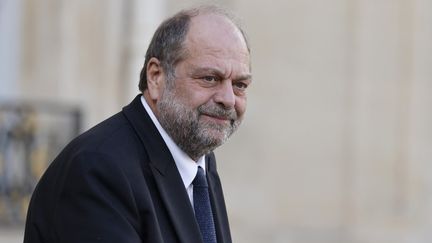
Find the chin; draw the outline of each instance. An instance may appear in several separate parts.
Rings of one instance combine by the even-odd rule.
[[[223,144],[228,138],[227,134],[223,132],[217,131],[216,131],[211,134],[211,136],[209,133],[209,136],[207,138],[208,141],[211,141],[212,145],[213,143],[215,147],[217,147]]]

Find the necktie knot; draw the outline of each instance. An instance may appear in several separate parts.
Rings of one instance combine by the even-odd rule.
[[[194,187],[208,187],[208,185],[207,181],[206,176],[202,167],[198,166],[198,170],[196,176],[193,181],[192,183]]]

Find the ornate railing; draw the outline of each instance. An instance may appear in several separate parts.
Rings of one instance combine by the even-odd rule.
[[[62,148],[69,141],[79,133],[81,126],[82,115],[79,107],[58,104],[47,102],[2,102],[0,105],[0,225],[22,225],[25,219],[28,204],[32,192],[37,182],[51,161]]]

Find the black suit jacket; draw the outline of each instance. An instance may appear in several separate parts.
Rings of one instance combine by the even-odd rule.
[[[202,243],[201,237],[187,193],[177,168],[170,152],[140,101],[140,95],[120,112],[76,138],[62,151],[49,167],[39,182],[33,194],[28,211],[24,239],[24,243],[85,243],[89,242],[130,243],[172,243],[176,242],[189,243]],[[227,215],[220,181],[217,173],[214,154],[206,155],[207,172],[218,243],[230,243],[231,239]]]

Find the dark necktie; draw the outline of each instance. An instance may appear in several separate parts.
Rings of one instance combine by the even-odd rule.
[[[195,214],[196,219],[200,229],[203,240],[206,243],[217,243],[215,229],[212,211],[209,196],[208,185],[206,177],[204,172],[202,168],[198,167],[197,175],[192,183],[193,185],[193,199]]]

